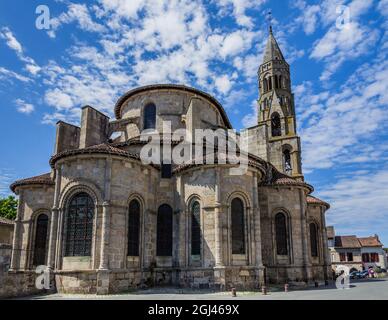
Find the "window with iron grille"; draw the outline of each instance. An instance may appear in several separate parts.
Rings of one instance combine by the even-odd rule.
[[[156,125],[156,107],[154,104],[150,103],[151,104],[146,105],[144,109],[144,130],[147,129],[155,129]]]
[[[201,253],[201,229],[200,224],[201,226],[200,218],[200,204],[197,200],[192,203],[191,210],[191,254],[194,255],[200,255]]]
[[[128,225],[128,253],[127,251],[128,256],[139,256],[139,247],[140,225],[140,205],[139,201],[134,199],[130,202],[129,206]]]
[[[288,240],[287,229],[286,216],[282,213],[278,213],[275,217],[275,222],[276,242],[277,254],[280,255],[288,255]]]
[[[172,250],[173,228],[173,216],[172,209],[169,205],[165,204],[160,206],[158,210],[157,221],[157,256],[172,256]]]
[[[345,262],[346,260],[346,254],[344,253],[340,253],[340,262]]]
[[[313,257],[318,257],[318,242],[317,231],[317,227],[315,223],[310,223],[310,237],[311,255]]]
[[[232,235],[232,254],[245,254],[245,235],[244,212],[244,206],[242,200],[238,198],[232,199],[231,208],[231,213]]]
[[[46,265],[47,247],[48,225],[48,220],[49,222],[48,216],[45,214],[41,214],[37,217],[36,221],[36,225],[35,238],[34,248],[33,265],[35,266]]]
[[[91,252],[93,232],[94,204],[92,199],[87,193],[79,193],[72,198],[68,207],[67,220],[65,252],[65,256],[90,256]]]

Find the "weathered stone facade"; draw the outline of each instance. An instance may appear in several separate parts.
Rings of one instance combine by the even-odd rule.
[[[44,260],[54,273],[56,288],[61,292],[94,293],[103,294],[148,286],[173,285],[203,288],[208,287],[224,289],[234,286],[244,288],[256,288],[266,281],[282,283],[289,281],[307,282],[328,279],[330,264],[327,248],[325,212],[330,205],[311,196],[313,188],[303,181],[300,162],[300,143],[296,132],[293,102],[288,99],[288,113],[281,116],[281,135],[271,137],[271,110],[281,113],[283,109],[273,105],[260,120],[258,126],[248,129],[250,153],[248,171],[242,175],[230,175],[231,164],[173,165],[171,177],[162,179],[160,166],[146,165],[139,160],[140,149],[146,144],[139,139],[139,134],[148,126],[144,108],[151,103],[156,106],[155,125],[153,129],[163,132],[163,121],[170,121],[172,130],[185,129],[193,133],[195,129],[231,129],[231,125],[223,108],[217,100],[202,91],[180,85],[153,85],[132,90],[120,98],[115,108],[116,121],[88,106],[82,109],[81,128],[58,121],[55,153],[50,161],[52,170],[50,174],[15,182],[11,187],[19,196],[20,202],[16,218],[12,270],[22,272],[33,270],[38,259],[34,253],[38,217],[45,213],[48,218],[46,254]],[[79,193],[88,195],[94,203],[90,255],[68,254],[67,238],[71,225],[70,216],[70,202]],[[158,238],[159,210],[163,204],[172,208],[172,231],[171,254],[158,255]],[[129,220],[129,206],[133,199],[140,205],[136,254],[128,255],[130,244],[128,240],[132,226]],[[273,55],[280,51],[271,33],[264,64],[267,65],[284,58]],[[198,253],[195,249],[192,209],[193,202],[198,202],[200,209],[197,219],[200,237]],[[241,234],[236,234],[232,225],[236,224],[232,203],[236,198],[241,204]],[[291,150],[292,172],[285,170],[282,159],[285,145]],[[282,90],[291,98],[291,87],[289,82]],[[287,74],[290,82],[288,67],[281,71]],[[261,95],[270,96],[268,90]],[[272,96],[278,92],[273,87]],[[237,240],[240,247],[235,250]]]

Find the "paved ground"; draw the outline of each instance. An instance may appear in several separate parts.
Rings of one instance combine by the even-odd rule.
[[[388,300],[388,278],[383,279],[374,279],[352,280],[349,289],[337,289],[334,284],[324,287],[294,290],[287,293],[279,291],[275,292],[273,288],[267,295],[263,295],[259,292],[238,292],[237,298],[232,297],[230,293],[219,293],[187,290],[181,291],[180,289],[168,288],[164,288],[145,290],[132,293],[102,296],[90,295],[64,295],[58,294],[25,298],[31,300],[76,300],[80,299],[97,300],[236,300],[240,299],[253,300]]]

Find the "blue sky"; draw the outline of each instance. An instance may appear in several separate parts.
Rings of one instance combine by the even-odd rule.
[[[113,107],[118,97],[133,87],[153,83],[179,83],[193,86],[213,94],[224,106],[235,128],[239,129],[256,124],[257,74],[267,37],[266,13],[272,9],[274,33],[291,68],[298,120],[298,132],[302,138],[303,169],[307,181],[315,186],[315,194],[331,203],[332,207],[327,214],[327,222],[335,226],[338,233],[365,236],[377,233],[388,247],[388,135],[387,131],[388,115],[388,0],[318,0],[314,1],[224,0],[211,1],[191,0],[143,0],[49,1],[1,0],[0,5],[0,145],[2,152],[0,159],[0,195],[10,194],[8,186],[13,180],[49,172],[48,160],[53,151],[56,120],[62,120],[78,124],[81,106],[89,104],[113,117]],[[36,7],[43,3],[50,9],[51,26],[47,31],[36,28]]]

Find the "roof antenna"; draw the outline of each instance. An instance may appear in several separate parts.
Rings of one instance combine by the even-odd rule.
[[[267,21],[268,25],[269,33],[272,34],[272,12],[270,9],[267,14]]]

